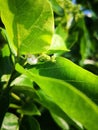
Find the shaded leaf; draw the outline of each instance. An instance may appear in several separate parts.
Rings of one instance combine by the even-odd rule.
[[[40,115],[40,113],[36,106],[35,104],[34,106],[34,100],[38,97],[34,89],[32,81],[26,76],[24,75],[22,75],[18,77],[12,82],[11,86],[13,86],[11,90],[12,96],[15,100],[16,98],[17,95],[19,97],[21,101],[21,105],[20,106],[18,110],[17,108],[17,112],[25,115]],[[15,101],[11,103],[14,103],[15,105],[15,102]],[[13,95],[15,94],[16,96]]]
[[[0,49],[3,48],[3,47],[6,42],[5,31],[6,30],[0,27]]]
[[[66,121],[63,120],[63,119],[56,115],[52,113],[52,116],[56,123],[64,130],[70,130],[69,126]]]
[[[39,124],[37,120],[31,116],[24,116],[20,125],[20,129],[18,130],[40,130],[40,128]]]
[[[83,19],[77,24],[81,24],[78,26],[81,26],[79,27],[83,29],[82,35],[80,41],[80,52],[82,59],[81,58],[81,63],[87,58],[91,55],[91,51],[93,50],[93,46],[91,41],[89,33],[85,25],[84,19]]]
[[[2,123],[2,122],[6,112],[7,112],[9,105],[9,96],[10,90],[9,85],[7,89],[6,87],[8,84],[10,76],[12,72],[13,66],[12,67],[12,62],[10,56],[10,52],[9,48],[7,44],[3,45],[5,46],[0,50],[1,55],[0,53],[0,69],[1,67],[0,72],[0,128]]]
[[[0,129],[2,124],[2,123],[5,116],[6,111],[7,112],[9,105],[9,98],[10,88],[7,88],[3,90],[0,94]]]
[[[21,108],[17,110],[17,112],[22,114],[25,115],[31,115],[29,116],[34,115],[41,115],[41,114],[37,107],[35,107],[37,106],[33,104],[33,100],[32,103],[25,103]]]

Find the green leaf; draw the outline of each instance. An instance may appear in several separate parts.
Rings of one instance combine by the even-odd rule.
[[[67,48],[71,49],[78,40],[78,33],[79,32],[75,31],[72,30],[71,34],[67,34],[66,40],[66,44]]]
[[[37,99],[37,96],[34,90],[33,86],[20,86],[22,85],[18,86],[20,85],[16,86],[18,85],[14,86],[11,91],[11,92],[16,94],[17,95],[22,99],[27,99],[28,102],[30,102],[34,100],[36,97]],[[13,95],[13,94],[12,93],[12,95]]]
[[[1,130],[19,130],[19,128],[18,117],[15,115],[11,113],[6,113],[2,126]]]
[[[12,62],[10,56],[10,52],[9,48],[7,44],[6,43],[0,51],[0,62],[1,60],[0,65],[0,69],[1,67],[0,72],[0,126],[1,128],[2,121],[4,117],[6,112],[7,112],[9,105],[9,96],[10,90],[9,85],[7,89],[6,87],[9,83],[8,84],[9,80],[9,79],[11,75],[10,75],[12,72],[13,67],[12,66]]]
[[[1,62],[0,63],[0,68],[2,68],[0,71],[0,76],[1,80],[3,80],[4,82],[4,78],[3,78],[6,74],[6,78],[7,76],[8,78],[12,72],[13,67],[12,62],[10,55],[10,51],[8,46],[6,43],[4,46],[0,51],[1,55],[0,53],[0,61],[3,61]],[[9,81],[7,80],[10,78],[6,79],[5,80],[5,81]]]
[[[25,74],[25,69],[18,63],[16,63],[15,67],[16,71],[18,71],[20,73]],[[26,76],[27,76],[27,75],[26,74]]]
[[[52,36],[54,28],[53,26],[54,24],[53,19],[53,15],[51,6],[48,0],[45,0],[43,3],[43,0],[35,0],[37,1],[31,0],[9,0],[5,0],[5,2],[2,0],[0,0],[0,6],[1,18],[5,26],[7,33],[10,46],[14,54],[18,55],[21,54],[25,54],[32,53],[36,54],[40,53],[45,52],[48,50],[51,43]]]
[[[39,90],[38,89],[37,93],[39,96],[39,97],[36,101],[49,110],[50,113],[54,114],[61,119],[69,124],[69,126],[72,126],[73,128],[73,126],[77,129],[81,130],[79,126],[77,125],[75,121],[74,121],[65,113],[64,112],[61,108],[60,110],[60,107],[56,104],[54,104],[56,103],[52,101],[54,100],[50,100],[52,99],[43,92],[45,91]]]
[[[97,130],[98,128],[97,124],[96,126],[98,119],[98,108],[95,104],[95,103],[91,101],[88,97],[79,90],[73,86],[68,83],[65,82],[61,80],[52,78],[44,77],[36,75],[30,71],[25,71],[24,69],[26,75],[26,72],[28,76],[35,81],[38,85],[52,100],[55,103],[71,118],[83,124],[87,129],[92,130],[92,129]],[[60,63],[58,67],[56,65],[56,69],[64,67],[63,68],[63,71],[65,66],[64,61],[66,64],[69,63],[69,66],[72,65],[77,68],[75,69],[80,72],[82,71],[82,74],[84,71],[86,75],[89,74],[90,76],[94,76],[95,78],[98,77],[89,72],[85,70],[84,70],[80,67],[79,67],[68,60],[66,60],[63,58],[58,58],[58,64],[60,59],[61,66],[60,67]],[[52,63],[52,65],[54,64],[56,63]],[[58,70],[56,70],[55,75],[57,71]],[[81,75],[77,75],[80,76],[81,78]],[[54,67],[53,70],[55,69]],[[76,72],[74,75],[75,76]],[[63,63],[63,66],[62,65]]]
[[[32,88],[32,82],[28,77],[24,75],[22,75],[18,76],[15,80],[12,81],[11,86],[21,86],[19,87],[24,86],[26,86],[27,88],[27,86],[31,88],[32,90],[33,86]]]
[[[81,63],[82,64],[83,64],[84,60],[89,57],[90,57],[91,53],[92,50],[93,52],[93,48],[92,41],[91,41],[89,33],[86,27],[84,19],[82,19],[79,24],[80,24],[80,28],[83,30],[82,35],[80,42],[80,53],[82,58]]]
[[[62,16],[64,15],[64,11],[62,7],[60,6],[56,0],[50,0],[51,3],[54,11],[59,15]]]
[[[30,72],[44,76],[48,77],[52,77],[58,79],[64,80],[64,81],[69,83],[84,93],[95,102],[98,103],[98,76],[97,76],[90,72],[80,67],[69,60],[65,58],[59,57],[57,59],[56,57],[56,62],[49,62],[42,65],[39,65],[34,68],[30,69]]]
[[[31,116],[24,116],[20,125],[20,130],[40,130],[40,128],[39,124],[37,120]]]
[[[19,107],[20,106],[18,110],[17,108],[17,112],[25,115],[40,115],[40,113],[36,106],[35,104],[34,106],[34,100],[38,97],[33,87],[32,81],[26,76],[24,75],[22,75],[18,77],[12,82],[11,86],[13,86],[11,90],[11,93],[13,94],[11,94],[14,99],[16,99],[16,97],[17,96],[20,98],[21,103],[21,107],[19,103]],[[15,104],[14,102],[10,102],[12,103],[10,106],[13,104]],[[14,95],[16,95],[15,97]]]
[[[64,130],[70,130],[69,126],[66,121],[65,121],[60,117],[52,113],[51,114],[55,122]]]
[[[75,88],[71,85],[61,80],[60,80],[49,78],[44,77],[40,76],[35,76],[35,81],[39,86],[47,95],[48,96],[61,108],[64,112],[68,114],[69,117],[83,124],[86,129],[93,130],[91,129],[97,130],[98,128],[97,121],[98,123],[98,107],[87,97],[81,92]]]
[[[0,49],[3,48],[3,47],[6,42],[5,31],[6,30],[0,27],[0,41],[1,45],[0,43]]]
[[[69,130],[73,129],[78,130],[84,130],[84,127],[82,126],[83,125],[78,122],[76,122],[77,124],[77,127],[75,127],[76,124],[72,125],[71,123],[70,125],[66,122],[67,121],[62,118],[58,116],[53,113],[51,113],[52,116],[55,122],[64,130]]]
[[[25,115],[31,115],[29,116],[34,115],[41,115],[41,114],[37,107],[35,107],[37,106],[33,104],[33,100],[32,103],[25,103],[21,108],[17,110],[17,112],[22,114]]]
[[[63,40],[65,41],[67,37],[68,33],[68,31],[65,27],[64,29],[64,26],[60,24],[56,27],[55,32],[55,33],[62,37]]]
[[[63,39],[60,35],[56,34],[54,34],[52,43],[49,50],[50,53],[55,53],[59,52],[64,53],[65,51],[69,51],[66,46]]]

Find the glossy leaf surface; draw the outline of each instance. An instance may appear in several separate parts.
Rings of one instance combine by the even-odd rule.
[[[82,93],[72,86],[71,85],[60,80],[54,79],[43,77],[37,76],[35,79],[36,82],[45,93],[66,113],[73,119],[77,121],[78,121],[84,125],[84,127],[88,129],[89,130],[95,129],[96,130],[98,129],[98,126],[96,124],[98,120],[98,107],[88,98]]]
[[[49,62],[42,65],[39,65],[33,69],[30,69],[30,71],[34,72],[40,75],[48,77],[52,77],[58,79],[64,80],[64,81],[69,83],[75,87],[79,90],[86,94],[89,97],[95,102],[98,103],[98,76],[97,76],[90,72],[80,67],[69,60],[65,58],[58,57],[54,63],[52,62],[49,63]]]
[[[27,75],[36,82],[41,89],[61,108],[64,112],[68,114],[69,117],[73,119],[77,121],[78,121],[84,125],[84,127],[85,127],[90,130],[94,129],[97,130],[98,128],[98,126],[96,124],[98,120],[98,109],[97,105],[90,100],[87,96],[78,90],[73,86],[68,83],[65,82],[61,80],[52,78],[44,77],[36,75],[30,71],[28,71],[24,69],[20,66],[17,64],[16,68],[18,71],[19,69],[21,73],[25,73]],[[89,118],[92,117],[91,119]]]

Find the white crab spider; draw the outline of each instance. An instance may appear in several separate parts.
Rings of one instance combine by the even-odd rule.
[[[29,55],[28,54],[27,61],[30,65],[34,65],[38,63],[38,57],[34,55]]]

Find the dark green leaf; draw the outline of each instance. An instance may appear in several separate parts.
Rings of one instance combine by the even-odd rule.
[[[20,125],[20,129],[18,130],[40,130],[40,128],[39,124],[36,119],[31,116],[24,116]]]
[[[9,76],[12,72],[12,67],[13,69],[12,62],[10,55],[10,51],[9,48],[7,44],[6,43],[2,49],[1,48],[0,54],[1,52],[0,57],[0,62],[1,60],[0,64],[0,68],[2,68],[0,71],[0,77],[2,81],[5,81],[3,80],[8,81],[9,77]],[[5,77],[6,77],[6,78],[5,79]]]
[[[3,90],[2,91],[0,94],[0,127],[1,129],[2,122],[4,118],[6,112],[7,112],[9,105],[9,94],[10,88],[5,88],[7,89]]]
[[[5,30],[4,29],[0,27],[0,49],[3,48],[4,44],[6,43]]]
[[[32,103],[25,103],[21,108],[17,110],[17,112],[22,114],[25,115],[31,115],[29,116],[34,115],[41,115],[41,114],[37,107],[35,107],[37,106],[33,104],[33,100]]]

